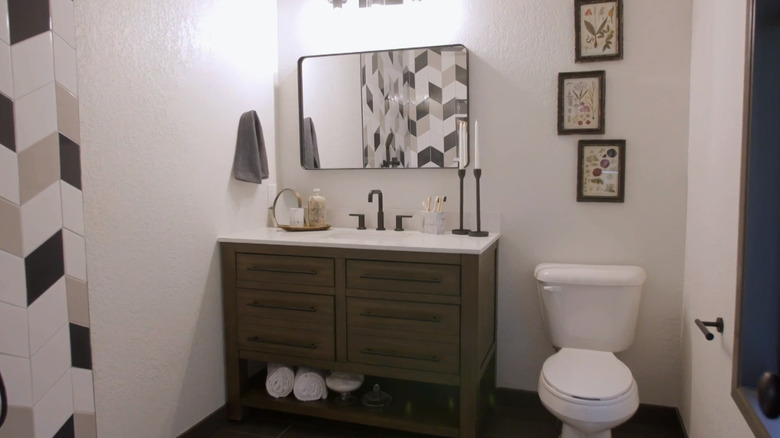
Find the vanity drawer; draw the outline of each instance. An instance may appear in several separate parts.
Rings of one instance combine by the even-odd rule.
[[[333,327],[316,330],[304,330],[252,324],[243,321],[238,327],[238,345],[240,349],[259,351],[270,353],[305,357],[314,359],[335,360],[335,345]]]
[[[459,322],[460,306],[454,305],[356,298],[347,298],[347,322],[349,330],[360,329],[414,332],[418,332],[428,335],[458,335],[460,326]]]
[[[306,257],[275,255],[253,254],[238,253],[236,257],[237,280],[244,281],[319,286],[334,286],[334,260],[329,258]]]
[[[456,374],[459,370],[459,343],[427,342],[415,341],[411,343],[408,339],[349,334],[348,339],[348,358],[350,362],[390,367]]]
[[[459,296],[460,290],[460,266],[454,265],[399,262],[385,261],[347,260],[347,287],[353,289],[391,291],[405,293],[420,293]]]
[[[334,300],[332,296],[284,292],[237,289],[237,307],[240,322],[258,320],[262,321],[262,325],[268,325],[280,327],[315,329],[321,327],[333,327],[334,321]]]

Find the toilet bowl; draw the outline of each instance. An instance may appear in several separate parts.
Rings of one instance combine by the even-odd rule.
[[[544,363],[539,377],[538,394],[544,406],[563,423],[561,438],[611,438],[611,429],[628,420],[637,410],[639,403],[638,388],[629,368],[613,354],[628,348],[633,342],[642,285],[646,277],[643,269],[636,266],[547,264],[539,264],[535,270],[543,319],[552,343],[559,351],[548,358]]]
[[[638,388],[628,368],[611,353],[597,351],[565,348],[546,360],[539,378],[538,392],[543,405],[557,418],[563,423],[561,438],[610,438],[611,429],[628,420],[636,411],[639,405]]]

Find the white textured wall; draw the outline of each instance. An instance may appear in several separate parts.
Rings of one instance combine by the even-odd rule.
[[[266,185],[258,186],[230,179],[238,118],[243,111],[256,109],[263,123],[270,156],[272,178],[276,178],[274,162],[274,78],[276,59],[276,5],[274,1],[234,0],[200,0],[109,2],[98,0],[78,0],[76,4],[77,38],[86,228],[90,230],[87,253],[98,432],[100,437],[173,437],[181,433],[224,404],[223,339],[217,234],[266,224]]]
[[[681,414],[690,437],[746,437],[753,436],[730,396],[737,276],[740,174],[742,143],[746,17],[746,1],[713,2],[706,0],[694,0],[691,67],[690,114],[690,137],[688,171],[688,206],[685,267],[682,366],[682,391]],[[695,318],[713,320],[717,317],[724,317],[725,332],[708,343],[693,323]]]
[[[630,263],[643,266],[648,274],[634,347],[620,354],[638,380],[641,402],[677,406],[680,394],[680,345],[685,227],[691,13],[691,0],[633,0],[625,2],[625,57],[621,61],[574,64],[573,6],[571,1],[495,0],[428,0],[408,5],[364,10],[350,9],[334,10],[323,0],[287,0],[279,2],[279,78],[278,125],[280,178],[284,184],[305,192],[320,186],[327,195],[329,207],[359,210],[374,207],[365,203],[368,188],[383,189],[386,209],[415,209],[427,195],[444,193],[450,198],[449,212],[457,206],[457,178],[454,171],[400,170],[305,171],[299,168],[296,61],[302,55],[459,43],[470,49],[470,105],[472,120],[479,120],[483,186],[483,210],[501,212],[503,233],[500,245],[498,336],[498,386],[534,390],[543,360],[553,352],[543,332],[532,268],[539,262]],[[607,70],[606,134],[602,138],[627,139],[626,203],[618,205],[575,202],[577,139],[600,136],[557,136],[556,129],[557,72],[601,69]],[[467,206],[473,203],[473,178],[467,178]]]

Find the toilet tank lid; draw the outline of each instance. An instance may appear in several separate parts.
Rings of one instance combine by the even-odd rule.
[[[597,265],[543,263],[536,266],[534,274],[536,279],[545,283],[604,286],[639,286],[643,284],[646,278],[645,272],[641,267],[626,265]]]

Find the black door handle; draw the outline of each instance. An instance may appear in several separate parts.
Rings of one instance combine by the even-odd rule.
[[[761,410],[767,418],[774,419],[780,417],[780,378],[777,374],[769,372],[765,372],[759,380],[757,388],[759,404]]]

